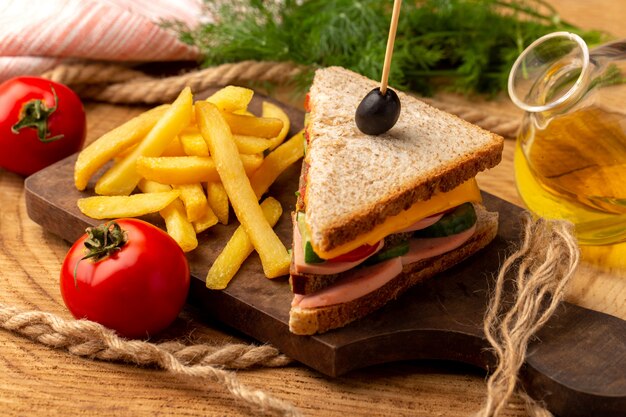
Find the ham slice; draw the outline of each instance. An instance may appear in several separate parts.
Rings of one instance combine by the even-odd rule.
[[[399,257],[368,267],[360,268],[350,272],[337,284],[326,288],[310,295],[295,295],[291,305],[303,308],[313,308],[348,302],[361,297],[381,287],[399,274],[402,270],[402,263]]]
[[[453,250],[464,244],[474,233],[476,229],[476,224],[460,233],[444,237],[411,239],[409,242],[409,252],[401,257],[403,265],[414,263],[423,259],[429,258],[440,255]]]
[[[295,271],[298,274],[304,274],[304,273],[320,275],[331,275],[347,271],[357,266],[382,249],[384,242],[380,241],[376,250],[372,254],[357,261],[351,262],[327,262],[316,264],[310,264],[305,262],[304,257],[304,253],[301,234],[297,225],[297,222],[294,222],[294,230],[293,259]]]

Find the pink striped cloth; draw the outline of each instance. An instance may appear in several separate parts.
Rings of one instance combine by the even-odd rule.
[[[179,20],[190,27],[197,25],[203,18],[202,0],[0,0],[0,82],[17,75],[39,74],[65,61],[87,60],[129,62],[140,62],[194,60],[199,56],[198,50],[179,41],[175,33],[160,26],[161,21]]]

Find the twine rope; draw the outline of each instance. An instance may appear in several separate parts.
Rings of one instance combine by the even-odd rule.
[[[217,87],[240,82],[264,82],[285,86],[306,68],[289,62],[249,61],[235,62],[163,78],[151,77],[140,72],[121,65],[100,63],[74,63],[59,65],[41,76],[71,86],[82,98],[120,104],[154,104],[173,101],[185,86],[189,86],[196,92],[212,87]],[[471,105],[451,103],[433,98],[421,98],[433,106],[458,116],[468,121],[505,137],[514,137],[519,127],[519,121],[492,115]]]
[[[193,91],[200,91],[212,87],[216,87],[239,82],[267,82],[280,85],[288,84],[296,76],[302,72],[303,67],[288,62],[251,61],[224,64],[217,66],[162,78],[152,77],[120,65],[74,63],[59,66],[41,76],[71,86],[83,98],[114,103],[134,104],[139,103],[153,104],[173,101],[185,86],[191,87]],[[87,74],[99,74],[92,80]]]
[[[547,417],[552,415],[522,391],[518,385],[518,372],[524,361],[529,340],[550,318],[564,297],[566,286],[574,274],[578,264],[580,255],[572,224],[568,222],[539,219],[534,221],[526,214],[524,225],[524,239],[519,249],[510,255],[501,266],[484,320],[484,331],[487,339],[492,346],[497,359],[497,367],[487,381],[487,400],[482,410],[478,413],[478,417],[496,417],[502,412],[516,389],[524,401],[528,413],[534,417]],[[505,283],[509,274],[514,275],[515,290],[512,301],[505,300]]]
[[[240,383],[235,374],[224,369],[248,369],[254,367],[279,367],[287,365],[293,361],[270,346],[261,346],[234,344],[217,347],[204,344],[188,346],[178,342],[168,342],[157,344],[144,341],[123,339],[114,332],[95,322],[84,320],[66,320],[51,313],[36,311],[28,311],[0,304],[0,328],[22,335],[49,347],[63,349],[75,355],[92,359],[129,363],[142,366],[153,366],[175,374],[191,377],[210,379],[225,387],[235,398],[255,407],[255,412],[293,417],[302,415],[293,405],[273,397],[263,391],[251,389]]]

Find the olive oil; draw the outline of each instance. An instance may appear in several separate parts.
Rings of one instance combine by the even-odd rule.
[[[576,233],[581,244],[600,245],[626,241],[626,119],[625,115],[592,106],[580,109],[554,119],[539,129],[533,115],[527,116],[518,138],[515,153],[515,168],[518,191],[529,208],[538,215],[550,218],[562,218],[572,221],[576,226]]]

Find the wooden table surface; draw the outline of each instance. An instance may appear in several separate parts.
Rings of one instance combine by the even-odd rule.
[[[172,415],[244,416],[255,414],[250,409],[235,402],[226,390],[208,381],[183,379],[154,370],[77,358],[62,351],[52,350],[7,332],[0,331],[0,414],[4,416],[76,415],[137,416]],[[378,366],[354,372],[340,378],[330,379],[300,365],[279,369],[262,369],[238,372],[240,380],[249,386],[266,390],[277,397],[291,402],[307,415],[318,416],[338,415],[401,416],[468,416],[479,409],[485,395],[485,376],[477,369],[458,363],[409,361]],[[0,169],[0,304],[51,312],[66,318],[71,317],[64,306],[58,288],[59,268],[70,244],[43,230],[27,217],[24,201],[23,179]],[[626,276],[618,271],[602,271],[592,266],[583,266],[567,294],[570,301],[626,319]],[[586,28],[601,28],[617,36],[626,36],[626,2],[611,0],[551,0],[565,19]],[[195,311],[186,308],[168,336],[181,336],[194,343],[206,342],[214,344],[248,340],[217,323],[200,322]],[[512,167],[513,141],[507,140],[502,165],[479,177],[482,188],[512,202],[520,203],[515,190]],[[90,141],[143,109],[91,103],[86,103]],[[476,105],[499,114],[520,115],[505,98],[494,102],[481,102]],[[503,416],[525,416],[521,401],[515,397]],[[463,98],[446,96],[446,100],[459,100]]]

